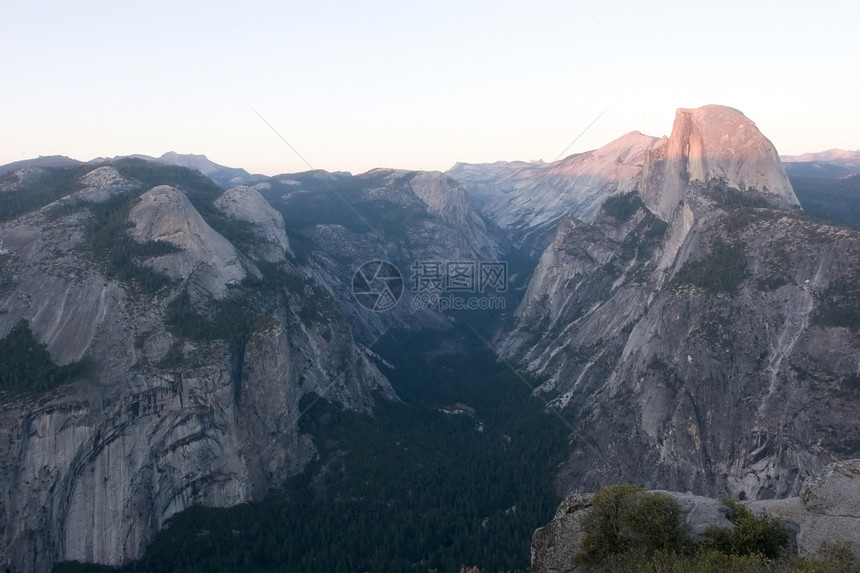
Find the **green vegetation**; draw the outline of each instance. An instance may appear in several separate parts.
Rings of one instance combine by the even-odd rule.
[[[711,245],[709,253],[704,259],[686,262],[673,279],[674,285],[692,285],[701,288],[710,293],[730,293],[736,290],[747,276],[747,270],[744,249],[741,244],[732,244],[716,239]]]
[[[43,392],[86,374],[87,366],[84,361],[63,366],[56,365],[52,360],[45,345],[40,343],[33,334],[27,321],[22,318],[0,342],[0,390],[35,392]]]
[[[542,413],[543,403],[531,396],[531,388],[501,364],[466,327],[436,334],[399,332],[384,337],[372,348],[394,364],[394,370],[381,365],[404,402],[390,402],[379,397],[372,416],[343,410],[323,399],[307,395],[302,402],[301,430],[312,435],[320,456],[303,472],[259,502],[222,510],[195,506],[175,516],[158,536],[142,559],[121,569],[125,572],[214,572],[227,571],[351,573],[358,571],[459,571],[462,564],[476,565],[483,571],[528,570],[531,533],[551,518],[560,500],[553,491],[552,471],[565,456],[569,429],[556,417]],[[54,570],[69,573],[91,571],[82,565],[64,564]],[[461,414],[445,413],[440,409],[461,403]]]
[[[80,166],[45,168],[22,183],[20,187],[0,193],[0,222],[12,219],[25,213],[36,210],[60,198],[80,189],[80,178],[93,168],[92,164]],[[19,180],[13,171],[0,177],[0,184],[14,184]]]
[[[730,508],[729,518],[736,527],[732,528],[723,528],[711,527],[706,533],[709,546],[725,554],[737,556],[757,555],[770,559],[778,557],[786,549],[789,539],[788,531],[776,518],[762,514],[756,517],[746,506],[739,502],[729,499],[721,499],[723,503]]]
[[[860,281],[849,279],[841,279],[832,282],[819,297],[818,304],[813,319],[814,323],[823,326],[848,327],[854,330],[860,328]]]
[[[746,193],[734,188],[728,186],[725,181],[717,180],[713,180],[708,186],[707,193],[718,204],[725,209],[730,210],[745,210],[771,207],[771,205],[763,194],[757,190],[749,189]]]
[[[211,319],[199,314],[193,307],[187,290],[183,290],[166,306],[165,323],[174,336],[202,341],[211,341],[220,339],[239,346],[244,346],[254,332],[268,323],[268,317],[250,301],[245,300],[238,296],[214,303],[214,312]]]
[[[603,211],[614,218],[619,222],[625,222],[631,218],[643,205],[638,193],[634,190],[624,194],[609,197],[603,202],[602,207]]]
[[[755,573],[763,571],[778,573],[840,573],[858,571],[858,565],[849,545],[823,545],[818,557],[804,558],[788,555],[789,531],[775,518],[763,514],[756,516],[740,502],[722,499],[729,509],[728,516],[735,527],[723,528],[711,527],[706,531],[704,542],[694,543],[685,537],[680,520],[680,505],[670,496],[649,491],[627,483],[603,487],[593,498],[591,508],[582,516],[580,524],[584,532],[581,551],[575,558],[579,564],[595,572],[656,573]]]
[[[675,499],[665,494],[647,492],[643,487],[627,484],[603,487],[593,498],[591,507],[581,520],[581,528],[586,532],[582,543],[582,550],[578,558],[587,563],[597,563],[611,555],[623,553],[635,547],[650,553],[657,551],[680,551],[685,543],[678,525],[680,506]]]
[[[854,374],[847,377],[841,379],[841,384],[842,388],[847,392],[860,394],[860,375]]]
[[[116,279],[135,286],[144,292],[153,293],[172,283],[168,277],[140,264],[142,258],[155,257],[175,252],[179,249],[172,244],[162,241],[151,241],[144,243],[137,243],[127,232],[132,225],[129,220],[129,211],[140,200],[136,193],[125,193],[91,207],[92,217],[86,228],[84,235],[86,246],[101,265],[106,277],[110,279]]]
[[[631,259],[635,257],[641,260],[646,261],[651,258],[662,241],[668,228],[668,224],[651,213],[646,211],[645,216],[634,231],[628,235],[623,244],[625,251],[625,258]]]
[[[15,283],[12,270],[12,265],[13,257],[8,254],[0,254],[0,297],[13,289]]]
[[[654,372],[658,376],[658,380],[662,381],[672,393],[676,393],[685,386],[685,382],[680,378],[674,368],[673,368],[658,356],[654,355],[646,366],[647,369]]]

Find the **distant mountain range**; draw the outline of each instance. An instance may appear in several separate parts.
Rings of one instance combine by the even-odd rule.
[[[226,167],[212,162],[205,155],[185,154],[179,154],[175,152],[168,152],[157,158],[140,154],[113,157],[112,161],[127,158],[140,159],[168,165],[180,166],[199,171],[214,181],[225,190],[239,185],[251,185],[267,178],[266,176],[250,174],[245,169]],[[83,162],[63,156],[42,156],[37,158],[19,161],[0,166],[0,176],[9,172],[28,167],[64,167],[83,164]],[[98,164],[112,160],[107,158],[97,158],[87,162],[91,164]]]
[[[860,169],[860,150],[853,150],[831,149],[826,151],[811,153],[807,153],[795,156],[784,155],[780,156],[781,160],[785,163],[801,163],[816,162],[829,163],[846,167],[855,167]]]

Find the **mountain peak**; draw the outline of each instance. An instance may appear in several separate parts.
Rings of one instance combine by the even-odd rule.
[[[708,105],[697,108],[681,108],[677,110],[674,124],[667,145],[651,152],[644,168],[642,196],[651,209],[667,220],[683,198],[690,182],[708,183],[713,180],[720,180],[730,187],[743,191],[755,190],[776,206],[795,207],[799,204],[772,143],[760,132],[754,122],[737,109],[718,105]]]

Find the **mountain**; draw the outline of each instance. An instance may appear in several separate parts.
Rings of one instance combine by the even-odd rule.
[[[326,289],[301,273],[289,259],[289,244],[281,217],[248,188],[225,192],[196,171],[137,160],[125,159],[95,164],[11,171],[0,179],[0,369],[2,493],[0,500],[0,551],[4,564],[18,571],[49,571],[55,561],[76,560],[117,565],[138,556],[170,517],[193,504],[227,506],[258,499],[302,469],[315,456],[316,445],[299,427],[302,397],[321,396],[348,409],[369,412],[376,400],[397,400],[389,384],[354,338],[347,320]]]
[[[826,151],[811,153],[807,153],[796,156],[781,156],[783,163],[823,163],[841,166],[851,168],[855,171],[860,168],[860,149],[855,151],[838,149],[831,149]]]
[[[435,279],[442,280],[447,262],[461,262],[475,270],[480,262],[504,261],[508,244],[501,232],[472,208],[461,185],[443,173],[378,169],[359,175],[317,171],[274,177],[256,186],[262,196],[281,213],[289,229],[298,264],[307,273],[326,288],[348,316],[358,338],[368,344],[392,328],[423,329],[449,328],[449,321],[431,303],[443,294],[442,290],[425,291],[420,288],[423,267],[442,269]],[[353,282],[362,264],[385,260],[395,268],[402,280],[401,301],[384,312],[374,312],[355,302]],[[466,297],[483,296],[474,289],[455,293]]]
[[[668,139],[630,133],[600,149],[549,163],[458,164],[447,173],[380,169],[357,175],[316,171],[266,177],[219,171],[204,156],[131,157],[55,166],[19,165],[0,177],[0,474],[6,487],[0,497],[0,568],[47,572],[57,561],[76,560],[149,572],[185,568],[307,571],[457,568],[470,561],[495,571],[526,567],[530,532],[549,519],[562,494],[624,480],[681,491],[762,499],[795,496],[804,480],[834,460],[857,456],[860,233],[810,216],[770,141],[740,111],[720,106],[678,110]],[[67,562],[61,571],[96,570]]]
[[[228,189],[242,185],[251,185],[265,179],[265,176],[249,174],[245,169],[225,167],[210,161],[205,155],[183,154],[168,152],[154,160],[169,165],[175,165],[197,170],[211,179],[224,189]]]
[[[204,155],[182,154],[170,151],[157,158],[139,154],[124,157],[130,159],[139,159],[167,165],[184,167],[198,171],[213,181],[224,190],[234,187],[252,185],[266,179],[266,176],[251,174],[243,169],[226,167],[213,162]],[[91,161],[92,164],[110,160],[106,158],[98,158]],[[119,160],[124,158],[115,156],[112,160]]]
[[[648,151],[635,189],[606,199],[591,220],[565,219],[539,262],[509,330],[500,331],[495,342],[502,356],[545,380],[541,390],[571,425],[575,450],[558,473],[559,490],[592,489],[606,483],[629,481],[678,491],[763,498],[796,495],[804,479],[834,459],[857,454],[860,443],[854,412],[860,407],[856,358],[860,351],[857,284],[860,277],[860,233],[804,216],[771,143],[738,111],[717,105],[678,111],[669,141]]]
[[[75,165],[81,162],[64,156],[55,155],[57,156],[41,156],[37,158],[19,161],[0,166],[0,176],[10,172],[28,168],[53,167],[63,167]]]
[[[61,167],[20,168],[0,177],[0,349],[10,362],[0,361],[1,424],[10,437],[0,445],[4,482],[10,484],[0,508],[0,551],[16,569],[46,571],[56,561],[75,560],[117,565],[139,557],[169,518],[195,504],[220,507],[258,500],[321,456],[313,435],[298,425],[306,409],[320,399],[333,406],[370,414],[378,401],[398,398],[372,359],[391,365],[366,347],[392,329],[447,331],[453,325],[437,306],[414,304],[413,265],[443,265],[452,260],[470,265],[503,259],[504,237],[473,210],[459,184],[441,173],[377,170],[357,176],[316,171],[275,177],[223,191],[194,163],[196,169],[135,157]],[[356,289],[357,271],[373,261],[386,261],[399,273],[396,306],[386,313],[364,307]],[[37,364],[26,358],[33,351],[42,358]]]
[[[513,243],[532,253],[539,253],[547,246],[559,221],[568,215],[587,221],[594,216],[602,201],[611,195],[635,189],[647,151],[665,144],[666,140],[631,132],[597,150],[575,155],[550,163],[501,162],[490,164],[469,164],[459,163],[446,173],[462,185],[476,209],[504,231]]]
[[[860,151],[848,151],[835,149],[823,152],[805,154],[800,156],[783,156],[784,166],[799,200],[807,213],[831,222],[860,229]]]

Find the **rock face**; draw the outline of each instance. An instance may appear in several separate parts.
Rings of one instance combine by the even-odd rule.
[[[465,261],[477,265],[479,261],[499,261],[507,243],[498,230],[484,220],[471,206],[461,185],[442,173],[376,169],[358,176],[312,172],[291,175],[289,180],[273,179],[260,193],[283,214],[297,245],[305,245],[304,251],[295,250],[302,270],[326,287],[348,316],[359,340],[372,341],[391,328],[447,328],[449,323],[439,312],[413,304],[413,266],[425,262],[444,264],[450,261]],[[376,260],[385,260],[397,267],[402,276],[404,288],[401,299],[393,308],[384,312],[369,310],[358,304],[352,294],[352,280],[360,265]]]
[[[849,305],[859,302],[855,286],[860,275],[860,234],[800,216],[773,149],[752,123],[734,109],[709,107],[679,111],[670,141],[649,153],[637,192],[613,197],[589,222],[569,218],[561,224],[551,246],[543,253],[517,312],[514,327],[496,338],[501,354],[545,380],[541,389],[574,425],[575,450],[559,474],[558,489],[590,488],[616,481],[631,481],[653,487],[713,495],[746,495],[749,499],[797,495],[804,480],[831,461],[858,453],[856,418],[860,397],[856,390],[860,345]]]
[[[747,504],[754,513],[764,512],[780,519],[794,536],[793,544],[800,555],[816,555],[822,541],[829,543],[851,542],[855,553],[860,556],[860,459],[831,464],[807,482],[802,497],[752,502]],[[584,534],[579,521],[591,506],[592,494],[572,494],[562,502],[551,522],[534,532],[531,549],[531,573],[574,573],[580,570],[574,562],[574,556],[580,552]],[[691,541],[701,541],[708,527],[734,527],[727,517],[729,509],[719,500],[687,494],[660,491],[675,498],[681,505],[680,527]]]
[[[174,279],[191,279],[195,285],[217,299],[225,298],[227,291],[227,285],[240,282],[247,275],[235,247],[226,239],[209,226],[183,193],[167,185],[162,185],[149,190],[141,196],[140,202],[131,209],[128,219],[135,225],[130,234],[136,240],[142,243],[152,241],[164,241],[177,247],[179,251],[148,259],[146,265]]]
[[[601,203],[611,195],[635,189],[647,153],[665,145],[665,138],[650,137],[637,132],[631,132],[597,150],[575,155],[550,163],[503,162],[483,165],[458,164],[446,173],[464,185],[475,207],[483,214],[506,232],[512,242],[529,250],[533,248],[545,248],[560,220],[568,215],[588,222],[596,213]]]
[[[755,190],[756,197],[765,198],[776,206],[796,208],[799,204],[772,143],[763,136],[752,121],[738,111],[724,106],[711,105],[693,109],[678,109],[668,145],[650,152],[643,168],[640,196],[651,211],[668,221],[682,203],[691,182],[706,184],[714,180],[723,182],[727,187],[740,191]]]
[[[230,189],[220,196],[215,202],[215,206],[229,217],[249,224],[253,231],[254,240],[248,247],[256,258],[269,262],[282,262],[287,255],[293,255],[286,232],[283,218],[260,194],[257,190],[251,187],[244,186]]]
[[[822,543],[850,542],[855,553],[860,559],[860,460],[855,459],[832,463],[817,475],[807,481],[802,490],[800,497],[781,500],[765,500],[748,503],[752,509],[766,512],[779,518],[799,529],[796,539],[799,553],[803,555],[817,554]]]
[[[128,164],[115,162],[108,166],[94,166],[79,182],[68,181],[68,196],[0,223],[0,339],[23,318],[59,365],[86,359],[91,367],[78,379],[41,394],[0,391],[0,482],[0,566],[15,571],[47,572],[57,560],[81,560],[116,565],[139,556],[168,518],[192,504],[226,506],[257,499],[305,467],[315,454],[315,445],[299,431],[300,399],[313,393],[355,410],[369,411],[376,398],[397,399],[389,385],[353,339],[350,327],[323,287],[300,276],[285,262],[268,281],[288,274],[292,279],[275,283],[263,301],[239,285],[248,256],[216,232],[175,186],[146,187],[125,173]],[[117,195],[128,197],[130,232],[140,242],[164,240],[180,249],[157,258],[135,258],[135,266],[163,271],[176,280],[149,292],[133,278],[105,271],[109,253],[95,252],[88,238],[99,215],[97,204]],[[222,333],[190,335],[182,320],[214,321],[225,304],[241,309],[243,315],[258,316],[242,339]],[[197,301],[177,315],[175,302],[198,287]]]

